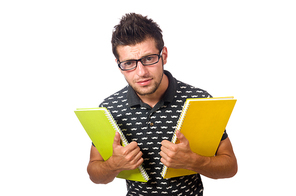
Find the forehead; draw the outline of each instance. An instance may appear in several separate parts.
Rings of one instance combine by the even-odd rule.
[[[155,39],[149,38],[142,42],[134,45],[119,46],[117,47],[117,51],[119,55],[119,60],[122,61],[134,59],[138,59],[144,56],[152,54],[156,54],[159,52],[157,48],[156,49],[156,44],[154,40]]]

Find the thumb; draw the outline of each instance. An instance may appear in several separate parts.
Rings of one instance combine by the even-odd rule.
[[[120,140],[120,135],[117,131],[115,134],[113,145],[113,146],[117,146],[120,145],[121,147]]]
[[[176,134],[177,138],[179,139],[180,143],[184,143],[188,142],[188,141],[184,135],[178,130],[177,129]]]

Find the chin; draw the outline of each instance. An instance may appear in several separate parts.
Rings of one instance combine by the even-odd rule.
[[[156,90],[135,90],[137,94],[141,95],[142,96],[153,94]]]
[[[150,95],[156,92],[157,88],[154,86],[150,87],[147,87],[133,88],[136,92],[138,94],[142,96],[149,95]]]

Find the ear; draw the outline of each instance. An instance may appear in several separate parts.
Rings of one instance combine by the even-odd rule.
[[[163,64],[165,65],[167,62],[168,52],[167,47],[164,46],[162,52]]]

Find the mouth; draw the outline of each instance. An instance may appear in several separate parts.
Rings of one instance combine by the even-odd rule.
[[[135,82],[139,85],[142,86],[146,86],[150,84],[152,80],[150,77],[149,79],[145,79]]]

